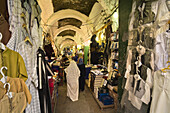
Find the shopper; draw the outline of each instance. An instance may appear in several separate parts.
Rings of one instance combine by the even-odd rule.
[[[67,81],[67,95],[72,101],[76,101],[78,100],[79,90],[79,84],[78,80],[80,75],[80,71],[75,61],[73,60],[72,59],[68,67],[65,69]]]
[[[83,63],[83,56],[84,55],[80,54],[79,55],[77,62],[78,65],[82,65]]]
[[[78,60],[78,54],[76,52],[74,57],[73,58],[75,59],[73,59],[76,63]]]
[[[63,55],[62,57],[61,64],[63,68],[64,69],[66,69],[69,65],[70,62],[66,55]],[[67,79],[66,81],[66,74],[64,70],[64,82],[66,83]]]
[[[83,55],[81,54],[79,54],[79,57],[77,63],[78,66],[80,71],[79,84],[79,89],[80,91],[84,91],[85,81],[86,70],[85,69],[85,65],[83,61]]]

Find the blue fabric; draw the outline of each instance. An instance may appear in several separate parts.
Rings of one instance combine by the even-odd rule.
[[[74,61],[77,62],[78,61],[78,57],[77,54],[74,58]]]
[[[81,58],[80,57],[78,65],[82,65],[83,63],[83,59]]]

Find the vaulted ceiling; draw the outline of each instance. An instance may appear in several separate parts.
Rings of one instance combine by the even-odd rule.
[[[97,0],[53,0],[54,12],[56,12],[60,10],[67,9],[71,9],[76,10],[86,15],[86,16],[90,16],[89,15],[93,6],[96,1],[97,3]]]
[[[102,26],[103,24],[102,16],[101,14],[102,10],[106,10],[109,11],[111,10],[107,10],[107,6],[106,2],[110,5],[113,1],[117,1],[115,0],[38,0],[39,3],[42,10],[42,15],[41,13],[42,19],[42,23],[44,31],[51,34],[51,35],[56,47],[58,48],[65,47],[64,44],[71,45],[76,44],[78,45],[88,41],[92,35],[94,31]],[[70,43],[65,43],[68,41]],[[94,28],[97,26],[98,28]]]
[[[77,38],[77,37],[81,38],[78,40],[82,41],[84,40],[82,40],[86,33],[83,33],[82,26],[82,25],[87,19],[83,18],[85,17],[87,18],[89,16],[92,9],[92,8],[97,1],[98,0],[52,0],[52,2],[54,9],[54,13],[59,13],[60,11],[64,11],[68,9],[71,10],[76,11],[75,14],[76,15],[79,17],[80,17],[83,19],[77,18],[74,16],[67,16],[63,15],[63,18],[60,17],[54,22],[49,23],[56,26],[56,28],[53,28],[54,35],[55,34],[57,34],[57,37],[62,37],[69,36]],[[70,41],[78,42],[74,40],[72,39],[71,39]],[[81,13],[84,17],[79,16]],[[63,41],[59,43],[63,43],[65,41]],[[53,37],[56,38],[56,35]],[[69,27],[71,28],[68,29],[68,27]],[[68,39],[64,39],[67,40],[68,42]],[[85,21],[82,20],[84,19]],[[61,45],[63,44],[58,44]],[[79,12],[80,14],[78,14]],[[66,26],[67,28],[65,28]],[[58,41],[57,39],[56,41]],[[62,14],[61,15],[62,17]]]
[[[58,22],[58,28],[62,27],[66,25],[72,25],[78,27],[79,29],[82,24],[83,23],[79,20],[74,18],[63,18],[65,19],[60,19]]]

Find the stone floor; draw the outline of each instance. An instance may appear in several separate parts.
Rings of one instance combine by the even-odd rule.
[[[115,113],[113,108],[109,108],[101,110],[93,97],[91,93],[87,87],[86,86],[85,91],[79,93],[79,100],[75,102],[73,102],[66,96],[67,90],[66,85],[62,85],[64,86],[59,86],[59,90],[58,88],[59,93],[57,98],[57,102],[54,109],[54,113]]]

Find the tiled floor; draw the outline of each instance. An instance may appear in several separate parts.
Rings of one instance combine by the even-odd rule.
[[[62,85],[64,86],[59,86],[59,94],[57,100],[57,104],[55,106],[55,113],[115,113],[113,108],[109,108],[102,110],[101,110],[96,102],[93,97],[91,93],[87,87],[86,87],[84,92],[80,92],[79,95],[79,100],[75,102],[72,102],[66,95],[67,92],[66,85]]]

